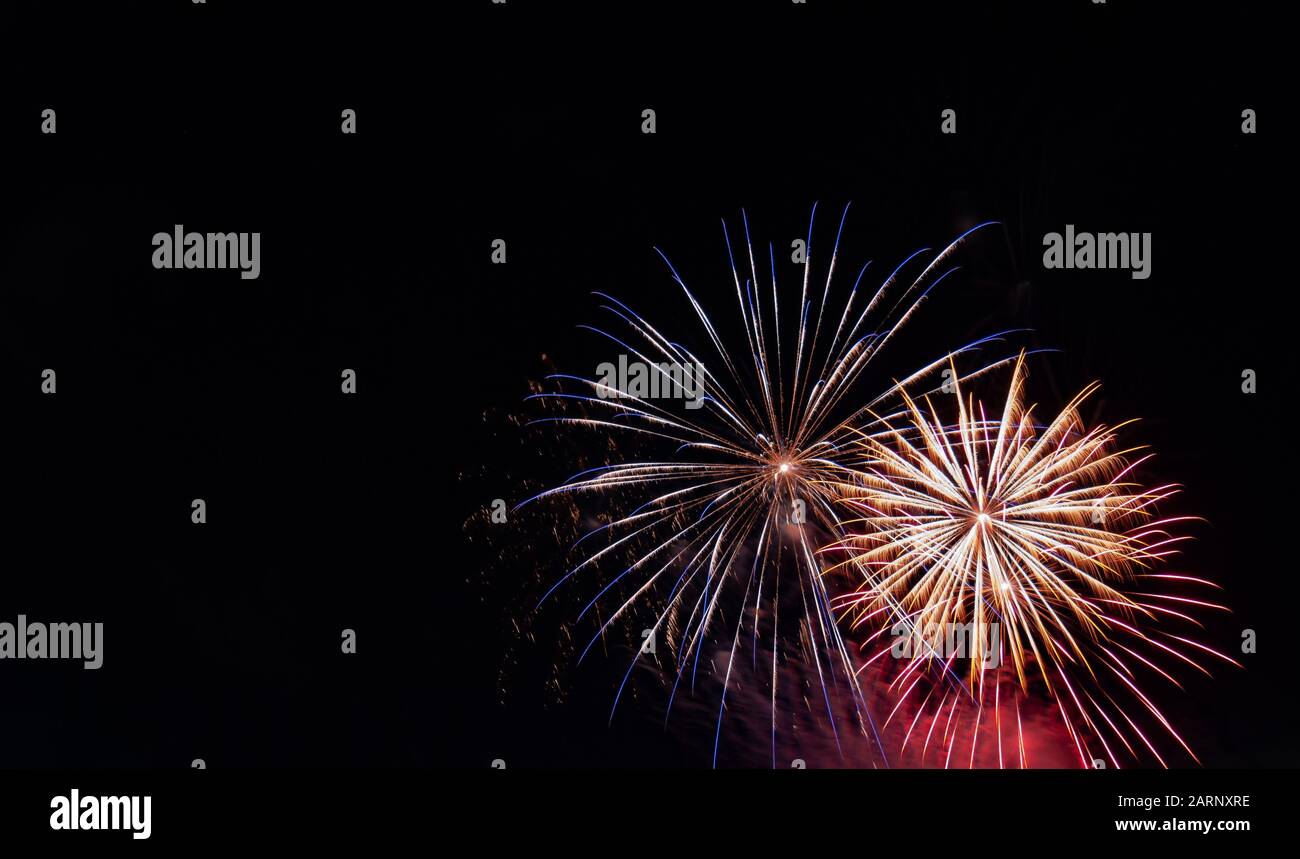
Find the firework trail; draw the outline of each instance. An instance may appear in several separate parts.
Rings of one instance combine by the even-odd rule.
[[[792,313],[780,303],[774,250],[769,243],[766,270],[760,275],[744,214],[744,253],[739,270],[725,221],[723,227],[743,337],[731,345],[663,252],[659,252],[698,324],[704,352],[677,343],[622,301],[597,292],[617,329],[580,326],[606,339],[654,374],[665,391],[685,393],[678,367],[695,367],[703,392],[694,408],[613,388],[605,380],[558,374],[547,379],[561,389],[530,396],[566,413],[534,422],[592,430],[621,457],[639,440],[672,452],[667,458],[630,459],[586,470],[518,506],[549,497],[601,496],[614,512],[577,541],[583,557],[545,592],[538,607],[559,589],[611,567],[598,591],[578,616],[593,615],[597,630],[578,657],[579,663],[616,622],[642,611],[647,635],[666,643],[674,661],[665,722],[679,693],[694,688],[702,664],[721,683],[712,748],[715,766],[729,690],[742,671],[769,684],[771,760],[777,765],[777,681],[783,640],[792,640],[819,680],[807,703],[824,711],[840,746],[837,712],[848,699],[857,730],[876,735],[849,654],[836,624],[816,548],[843,535],[834,484],[844,479],[841,450],[861,433],[887,428],[878,415],[897,407],[904,385],[926,386],[948,361],[946,354],[869,398],[862,393],[872,361],[917,311],[931,290],[956,270],[947,261],[974,227],[920,264],[929,247],[908,256],[868,298],[858,290],[870,263],[862,266],[843,300],[831,298],[840,238],[848,208],[842,214],[822,283],[813,281],[813,208],[797,304]],[[979,350],[1010,332],[1001,332],[957,349],[954,354]],[[631,660],[614,697],[611,721],[639,655]],[[975,375],[1013,359],[1008,356],[969,375]]]
[[[954,382],[955,424],[944,424],[928,393],[918,402],[904,393],[907,415],[890,433],[864,432],[856,446],[862,470],[838,487],[845,505],[859,517],[845,523],[852,533],[826,550],[862,577],[863,587],[836,604],[856,628],[874,629],[866,648],[879,648],[864,666],[888,678],[898,700],[885,724],[903,715],[903,749],[913,744],[945,766],[993,762],[995,749],[976,746],[996,734],[996,766],[1028,766],[1022,709],[1032,688],[1041,687],[1057,712],[1083,767],[1100,758],[1116,768],[1147,753],[1168,766],[1155,741],[1170,736],[1194,761],[1196,756],[1141,686],[1153,678],[1180,686],[1174,672],[1189,669],[1209,674],[1203,663],[1211,657],[1238,663],[1187,636],[1200,625],[1193,612],[1227,608],[1169,590],[1216,588],[1210,581],[1158,570],[1186,538],[1170,530],[1190,517],[1159,518],[1155,508],[1179,491],[1173,484],[1146,489],[1133,482],[1132,474],[1151,454],[1116,448],[1116,429],[1083,426],[1077,408],[1098,386],[1090,385],[1043,427],[1024,404],[1024,357],[1016,361],[1001,414],[991,417]],[[921,657],[891,663],[888,655]]]

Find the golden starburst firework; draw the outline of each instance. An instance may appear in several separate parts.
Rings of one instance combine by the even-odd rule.
[[[1098,388],[1090,384],[1050,422],[1040,426],[1024,401],[1024,356],[1015,365],[1001,415],[991,420],[974,397],[964,397],[959,379],[949,385],[956,408],[955,424],[939,419],[939,401],[904,395],[907,416],[888,433],[864,433],[856,444],[862,465],[854,477],[837,485],[842,501],[859,515],[844,522],[850,534],[826,550],[842,556],[835,568],[856,570],[864,585],[837,604],[856,626],[879,625],[869,642],[880,642],[892,631],[893,642],[872,656],[871,663],[889,653],[921,654],[895,676],[893,687],[938,701],[937,687],[918,684],[929,665],[952,677],[957,660],[968,660],[967,691],[948,689],[939,708],[963,694],[983,713],[985,675],[998,670],[1007,656],[1021,693],[1027,694],[1037,677],[1059,710],[1086,766],[1094,760],[1093,740],[1118,767],[1118,744],[1134,756],[1137,737],[1163,765],[1164,761],[1138,722],[1153,719],[1195,757],[1139,683],[1152,672],[1177,685],[1173,666],[1181,663],[1209,673],[1194,657],[1205,653],[1233,661],[1168,626],[1200,624],[1188,612],[1197,608],[1224,609],[1212,603],[1157,591],[1161,584],[1214,585],[1206,580],[1157,571],[1184,540],[1170,529],[1190,517],[1160,518],[1155,507],[1179,491],[1174,484],[1145,489],[1131,479],[1135,468],[1150,456],[1139,449],[1118,449],[1116,428],[1083,426],[1078,406]],[[953,649],[953,629],[962,629],[969,646]],[[1131,709],[1124,698],[1141,702]]]

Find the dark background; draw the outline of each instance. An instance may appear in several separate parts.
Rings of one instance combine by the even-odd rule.
[[[596,317],[595,288],[684,320],[684,308],[652,247],[663,248],[703,301],[725,314],[730,296],[720,222],[747,210],[756,235],[788,248],[817,200],[822,231],[853,201],[842,247],[848,261],[890,264],[988,218],[1003,222],[971,244],[945,298],[929,306],[918,356],[995,327],[1033,327],[1032,344],[1063,350],[1034,363],[1031,393],[1058,406],[1090,379],[1104,382],[1096,413],[1110,423],[1140,415],[1135,437],[1159,453],[1147,477],[1186,485],[1177,510],[1206,517],[1180,567],[1223,583],[1233,616],[1213,630],[1220,648],[1234,650],[1242,627],[1258,631],[1260,652],[1173,700],[1178,723],[1208,766],[1295,766],[1291,640],[1296,593],[1287,487],[1297,471],[1282,412],[1295,374],[1287,281],[1289,180],[1279,60],[1270,26],[1239,9],[1140,15],[1125,4],[928,6],[905,13],[856,10],[813,1],[808,8],[782,3],[727,5],[442,4],[415,20],[307,7],[274,19],[251,9],[136,4],[54,25],[7,15],[2,114],[7,166],[0,248],[0,391],[5,407],[3,619],[105,622],[105,668],[93,673],[63,662],[3,663],[2,767],[207,766],[475,766],[708,765],[698,737],[664,734],[652,719],[607,720],[619,659],[568,674],[564,704],[546,700],[548,642],[520,640],[510,621],[534,591],[541,555],[504,566],[465,526],[488,501],[570,473],[504,422],[548,366],[585,373],[606,355],[574,326]],[[262,274],[152,270],[150,236],[179,222],[198,231],[262,231]],[[1043,271],[1041,237],[1069,223],[1084,230],[1153,232],[1153,273]],[[58,135],[39,134],[40,109],[58,109]],[[339,394],[341,368],[358,370],[359,394]],[[342,108],[357,109],[359,134],[339,135]],[[508,240],[509,264],[490,265],[490,240]],[[58,395],[39,394],[43,367],[58,369]],[[189,524],[192,498],[208,500],[208,525]],[[1242,108],[1259,112],[1260,134],[1240,134]],[[342,628],[358,630],[359,654],[339,653]],[[958,135],[940,135],[940,110],[957,110]],[[657,135],[640,134],[642,108],[658,111]],[[1259,394],[1240,393],[1244,367],[1258,370]]]

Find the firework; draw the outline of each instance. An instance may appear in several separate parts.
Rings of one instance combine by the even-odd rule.
[[[955,271],[947,262],[962,240],[986,223],[967,231],[919,266],[927,247],[904,260],[869,297],[858,294],[866,263],[843,298],[832,297],[844,209],[822,282],[814,282],[811,218],[798,301],[792,312],[781,304],[772,245],[761,277],[744,215],[744,255],[738,270],[730,236],[723,226],[742,335],[727,337],[666,257],[660,253],[698,325],[698,346],[677,342],[625,303],[597,292],[617,328],[582,327],[612,342],[658,382],[660,391],[698,394],[693,402],[657,399],[601,379],[556,374],[547,378],[558,388],[531,397],[566,413],[534,422],[594,431],[618,461],[586,470],[533,498],[598,496],[614,512],[577,542],[583,557],[547,590],[538,606],[558,590],[590,576],[595,594],[578,616],[594,616],[595,633],[577,658],[581,661],[615,624],[641,611],[644,633],[666,643],[675,663],[666,712],[683,688],[694,688],[702,659],[720,685],[713,749],[715,765],[728,693],[748,660],[747,677],[769,687],[771,758],[777,761],[777,685],[783,638],[792,642],[818,682],[799,696],[823,712],[839,746],[836,712],[849,699],[859,730],[875,733],[849,655],[837,626],[815,547],[842,535],[833,484],[845,478],[841,452],[861,431],[872,432],[905,385],[924,386],[946,366],[947,355],[867,397],[872,361],[910,319],[932,289]],[[629,664],[614,699],[611,720],[640,653]],[[959,348],[954,354],[973,351],[999,339],[1002,332]],[[657,449],[668,456],[639,457],[640,449]],[[737,658],[748,647],[750,660]]]
[[[1207,657],[1233,661],[1187,636],[1198,610],[1227,610],[1214,603],[1169,592],[1169,587],[1214,588],[1207,580],[1159,571],[1187,537],[1173,533],[1188,517],[1160,518],[1156,508],[1179,491],[1174,484],[1142,489],[1132,474],[1151,454],[1117,447],[1117,428],[1084,427],[1077,409],[1098,386],[1090,385],[1044,426],[1024,403],[1024,356],[1016,361],[1001,414],[991,416],[955,382],[939,402],[903,395],[907,415],[888,433],[864,432],[855,446],[860,472],[836,487],[857,518],[844,524],[852,533],[828,549],[862,577],[863,588],[836,603],[855,628],[876,628],[866,646],[879,648],[867,666],[890,654],[912,656],[892,676],[891,687],[900,697],[889,718],[915,713],[901,742],[938,747],[947,766],[961,737],[970,739],[969,759],[959,750],[956,758],[974,763],[978,738],[995,732],[998,764],[1026,763],[1021,701],[1039,682],[1057,710],[1083,765],[1135,759],[1143,747],[1164,766],[1149,724],[1196,757],[1141,685],[1152,677],[1178,685],[1175,673],[1181,666],[1208,674]],[[941,422],[938,407],[956,404],[955,424]],[[960,729],[953,719],[959,712],[974,723]]]

